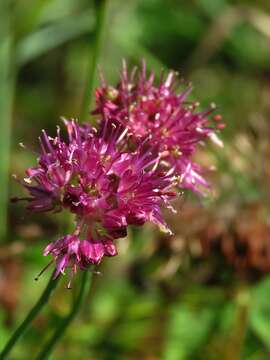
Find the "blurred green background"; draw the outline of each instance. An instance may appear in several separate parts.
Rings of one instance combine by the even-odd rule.
[[[100,63],[107,79],[113,83],[117,82],[122,58],[126,59],[130,67],[145,58],[149,68],[157,73],[172,68],[195,86],[191,98],[201,101],[201,109],[215,101],[227,127],[222,133],[225,148],[219,149],[210,144],[198,154],[199,162],[217,167],[206,176],[213,183],[212,196],[203,200],[186,193],[176,206],[179,210],[177,215],[166,214],[167,220],[176,235],[166,238],[150,225],[141,230],[131,229],[128,239],[118,240],[119,256],[106,259],[99,268],[101,275],[95,275],[92,289],[80,313],[57,348],[52,358],[57,360],[116,359],[174,360],[189,359],[261,360],[270,358],[270,221],[269,215],[270,155],[270,0],[107,0],[106,25]],[[41,255],[45,244],[57,238],[62,220],[59,215],[33,215],[25,211],[23,204],[10,204],[9,197],[24,196],[22,188],[10,177],[14,173],[23,178],[24,168],[34,165],[40,130],[44,128],[53,135],[61,116],[79,118],[93,54],[93,34],[97,16],[93,0],[0,0],[0,236],[0,348],[4,345],[10,334],[36,300],[47,282],[49,271],[35,283],[34,278],[48,261]],[[74,294],[64,288],[67,279],[63,278],[47,309],[37,318],[32,327],[14,349],[10,359],[19,360],[33,359],[61,317],[67,313]],[[24,143],[30,150],[20,149],[19,142]],[[88,121],[90,116],[79,120]]]

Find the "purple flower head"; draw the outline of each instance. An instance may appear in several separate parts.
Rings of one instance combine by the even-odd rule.
[[[75,214],[77,224],[73,235],[67,235],[47,246],[43,255],[51,254],[56,261],[56,268],[55,277],[64,272],[65,268],[71,268],[71,274],[76,273],[77,269],[86,269],[93,264],[98,264],[104,256],[113,256],[117,254],[114,243],[114,239],[126,236],[128,224],[142,225],[149,220],[169,232],[160,210],[163,205],[170,207],[169,202],[175,195],[171,190],[175,178],[172,171],[164,171],[159,168],[160,156],[156,148],[152,146],[146,138],[133,151],[129,150],[128,144],[129,138],[126,128],[118,122],[105,121],[102,128],[98,131],[94,128],[80,126],[74,121],[65,120],[68,136],[68,141],[61,139],[59,127],[56,137],[51,137],[44,131],[40,139],[41,152],[37,166],[26,170],[28,176],[22,182],[30,196],[26,198],[30,210],[36,212],[59,211],[66,209]]]
[[[168,168],[173,168],[179,180],[179,187],[188,188],[200,193],[209,186],[202,176],[203,169],[198,164],[193,162],[192,158],[199,144],[208,137],[220,145],[222,144],[215,133],[218,128],[225,127],[219,122],[210,122],[209,114],[213,111],[213,107],[203,112],[197,112],[198,103],[187,103],[187,97],[192,90],[190,86],[184,91],[180,93],[176,92],[177,84],[176,74],[171,71],[166,78],[161,80],[158,86],[154,84],[155,77],[152,72],[148,78],[144,61],[140,72],[135,68],[128,74],[125,62],[123,65],[120,82],[116,87],[108,86],[102,77],[102,86],[96,90],[96,108],[92,113],[100,116],[101,122],[107,119],[118,121],[128,128],[130,133],[136,138],[142,139],[149,137],[152,145],[158,147],[158,151],[162,160],[161,164]],[[220,116],[214,116],[214,120],[220,120]]]
[[[46,256],[50,254],[54,257],[56,264],[56,270],[54,274],[54,278],[58,277],[60,273],[64,274],[67,267],[72,269],[71,275],[76,274],[78,269],[85,270],[89,268],[93,264],[99,264],[101,260],[104,255],[109,256],[115,256],[117,252],[116,248],[111,239],[105,238],[99,238],[95,240],[89,238],[86,240],[82,240],[75,235],[68,235],[59,239],[52,243],[47,246],[44,251],[44,255]]]

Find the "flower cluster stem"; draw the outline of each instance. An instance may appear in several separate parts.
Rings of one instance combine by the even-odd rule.
[[[6,359],[13,347],[16,343],[23,335],[32,322],[47,303],[53,290],[54,290],[58,282],[59,276],[57,279],[53,279],[53,275],[52,275],[44,291],[37,302],[28,314],[24,320],[21,324],[15,331],[0,354],[0,359],[2,360]]]
[[[58,342],[64,334],[66,330],[80,309],[82,303],[86,295],[91,284],[92,273],[85,271],[82,274],[82,279],[81,284],[78,295],[75,300],[68,315],[62,319],[59,325],[52,336],[38,355],[36,360],[43,360],[48,359],[54,348]]]

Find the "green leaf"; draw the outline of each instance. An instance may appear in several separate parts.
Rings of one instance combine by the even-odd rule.
[[[83,34],[91,32],[95,23],[95,22],[92,10],[73,17],[67,18],[58,23],[46,27],[36,31],[23,39],[17,46],[15,53],[15,57],[17,66],[21,66],[41,55]]]

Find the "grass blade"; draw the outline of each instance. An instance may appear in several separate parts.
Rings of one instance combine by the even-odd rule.
[[[7,208],[8,200],[9,178],[10,151],[11,135],[11,127],[12,109],[14,86],[14,80],[15,76],[12,72],[12,41],[10,11],[11,13],[9,0],[7,0],[0,3],[0,117],[1,121],[0,142],[0,186],[1,190],[0,203],[0,238],[2,241],[6,238],[7,230]]]

